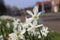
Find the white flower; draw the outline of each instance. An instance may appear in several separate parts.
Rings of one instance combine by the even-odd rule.
[[[10,27],[10,23],[7,23],[6,25],[9,29]]]
[[[38,38],[41,38],[41,35],[39,31],[36,31],[36,35],[38,35]]]
[[[21,36],[22,35],[27,31],[24,29],[20,31]]]
[[[30,18],[24,17],[26,18],[25,22],[21,22],[20,24],[23,28],[24,29],[29,28],[29,24],[27,24],[32,22],[32,18]]]
[[[23,29],[25,29],[29,27],[28,23],[24,22],[25,23],[20,23]]]
[[[18,35],[17,37],[16,33],[12,33],[10,34],[9,35],[9,40],[18,40]]]
[[[29,22],[27,23],[31,23],[33,19],[31,18],[29,18],[25,17],[26,21],[26,23]]]
[[[21,27],[19,28],[18,26],[17,31],[15,28],[14,33],[15,33],[19,36],[20,34],[20,38],[26,31],[25,29],[21,29]]]
[[[20,19],[14,18],[13,21],[14,19],[14,23],[13,24],[17,25],[22,21]]]
[[[14,33],[9,34],[9,40],[17,40],[21,39],[25,40],[24,35],[23,35],[25,32],[24,28],[23,30],[14,32]]]
[[[25,39],[25,38],[23,34],[27,31],[24,29],[22,31],[21,30],[19,35],[20,39],[26,40]]]
[[[39,25],[35,25],[31,23],[28,24],[31,26],[31,27],[26,30],[29,32],[30,35],[30,32],[33,36],[33,34],[35,35],[39,34],[35,31],[36,29],[37,28],[43,26],[43,24]]]
[[[45,36],[46,37],[49,31],[48,32],[48,27],[44,27],[43,25],[41,32],[42,36]]]
[[[32,27],[28,28],[29,29],[26,31],[30,31],[42,26],[43,26],[43,24],[37,25],[35,25],[31,23],[28,24]]]
[[[16,29],[17,27],[20,23],[21,20],[19,19],[14,18],[13,20],[14,20],[13,24]]]
[[[23,34],[27,31],[24,29],[16,32],[17,36],[21,39],[24,39],[24,35]]]
[[[21,25],[17,25],[15,26],[14,26],[13,30],[14,32],[19,31],[21,31]]]
[[[39,15],[41,15],[41,12],[38,12],[38,6],[35,6],[33,10],[34,13],[30,12],[32,11],[27,10],[27,13],[31,15],[32,17],[32,22],[34,19],[34,24],[36,22],[37,25],[37,20],[39,19]]]
[[[38,38],[41,38],[41,35],[39,35]]]
[[[3,40],[3,36],[1,34],[0,36],[0,40]]]
[[[9,16],[0,16],[0,19],[13,19],[13,17]]]

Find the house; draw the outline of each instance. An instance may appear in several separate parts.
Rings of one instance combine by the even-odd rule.
[[[46,0],[48,1],[38,2],[35,4],[39,6],[39,11],[42,11],[43,7],[46,12],[48,11],[49,13],[49,11],[56,12],[58,12],[58,8],[59,0],[48,0],[50,1]]]

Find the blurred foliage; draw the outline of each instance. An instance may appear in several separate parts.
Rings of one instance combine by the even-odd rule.
[[[1,36],[2,32],[4,33],[8,33],[8,34],[13,32],[13,25],[12,24],[13,20],[9,19],[4,19],[6,20],[0,19],[1,24],[0,25],[0,34]],[[10,25],[10,27],[7,27],[6,24],[9,23]]]
[[[60,40],[60,33],[56,32],[50,32],[46,38],[44,39],[47,40]]]
[[[59,9],[58,9],[60,13],[60,2],[58,6]]]

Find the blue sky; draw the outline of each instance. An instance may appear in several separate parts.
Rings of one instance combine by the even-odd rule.
[[[18,8],[22,8],[29,7],[35,5],[36,2],[41,1],[39,2],[43,1],[47,1],[45,0],[4,0],[5,4],[8,5],[13,6],[17,6]]]

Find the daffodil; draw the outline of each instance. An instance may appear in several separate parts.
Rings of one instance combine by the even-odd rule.
[[[0,16],[0,19],[13,19],[13,17],[9,16]]]
[[[24,35],[23,34],[27,31],[24,29],[16,32],[17,36],[21,39],[24,39]]]
[[[29,34],[31,33],[33,36],[33,34],[36,35],[38,33],[34,30],[36,30],[36,28],[43,26],[43,24],[37,25],[35,25],[31,23],[28,24],[31,26],[31,27],[26,30],[30,33]]]
[[[38,38],[41,38],[41,35],[39,35]]]
[[[33,14],[31,11],[27,10],[27,13],[31,15],[32,17],[32,22],[34,19],[34,23],[38,24],[37,23],[37,19],[38,21],[40,14],[41,16],[41,12],[38,12],[38,6],[35,6],[33,9]]]
[[[13,32],[20,31],[21,29],[21,25],[17,25],[16,28],[14,25]]]
[[[32,27],[28,28],[28,31],[33,30],[39,27],[43,26],[43,24],[37,25],[35,25],[31,23],[28,24]]]
[[[3,35],[0,35],[0,40],[3,40]]]
[[[45,36],[46,37],[49,32],[48,29],[48,27],[44,27],[43,25],[41,32],[42,36]]]
[[[26,31],[24,28],[21,32],[20,30],[19,38],[25,40],[25,39],[24,35],[23,35]]]
[[[19,25],[20,27],[19,23],[20,25],[20,19],[18,19],[14,18],[13,21],[14,21],[13,24],[14,26],[13,30],[15,30]]]
[[[20,24],[24,29],[29,28],[29,24],[27,24],[32,22],[32,18],[29,18],[25,17],[25,22],[21,22]]]
[[[13,33],[9,34],[9,39],[7,40],[18,40],[18,38],[16,34],[17,33]]]
[[[6,25],[9,29],[10,27],[10,23],[7,23]]]
[[[14,33],[9,34],[9,40],[18,40],[22,39],[25,40],[24,37],[24,35],[23,35],[25,32],[24,28],[23,30],[14,32]]]
[[[18,35],[23,35],[24,34],[26,30],[25,29],[21,29],[21,26],[19,26],[13,30],[15,34],[16,33]]]
[[[20,24],[24,30],[25,29],[29,27],[29,25],[28,24],[24,22],[25,23],[20,23]]]
[[[26,24],[27,22],[30,23],[31,23],[33,19],[31,18],[29,18],[25,17],[26,21],[25,19]]]
[[[14,18],[13,21],[14,21],[13,24],[17,25],[22,21],[20,19]]]
[[[42,27],[43,25],[44,24],[36,25],[32,23],[29,23],[30,26],[32,26],[27,29],[29,35],[30,34],[36,36],[38,35],[38,38],[41,38],[41,35],[39,31],[36,31],[36,29]]]

